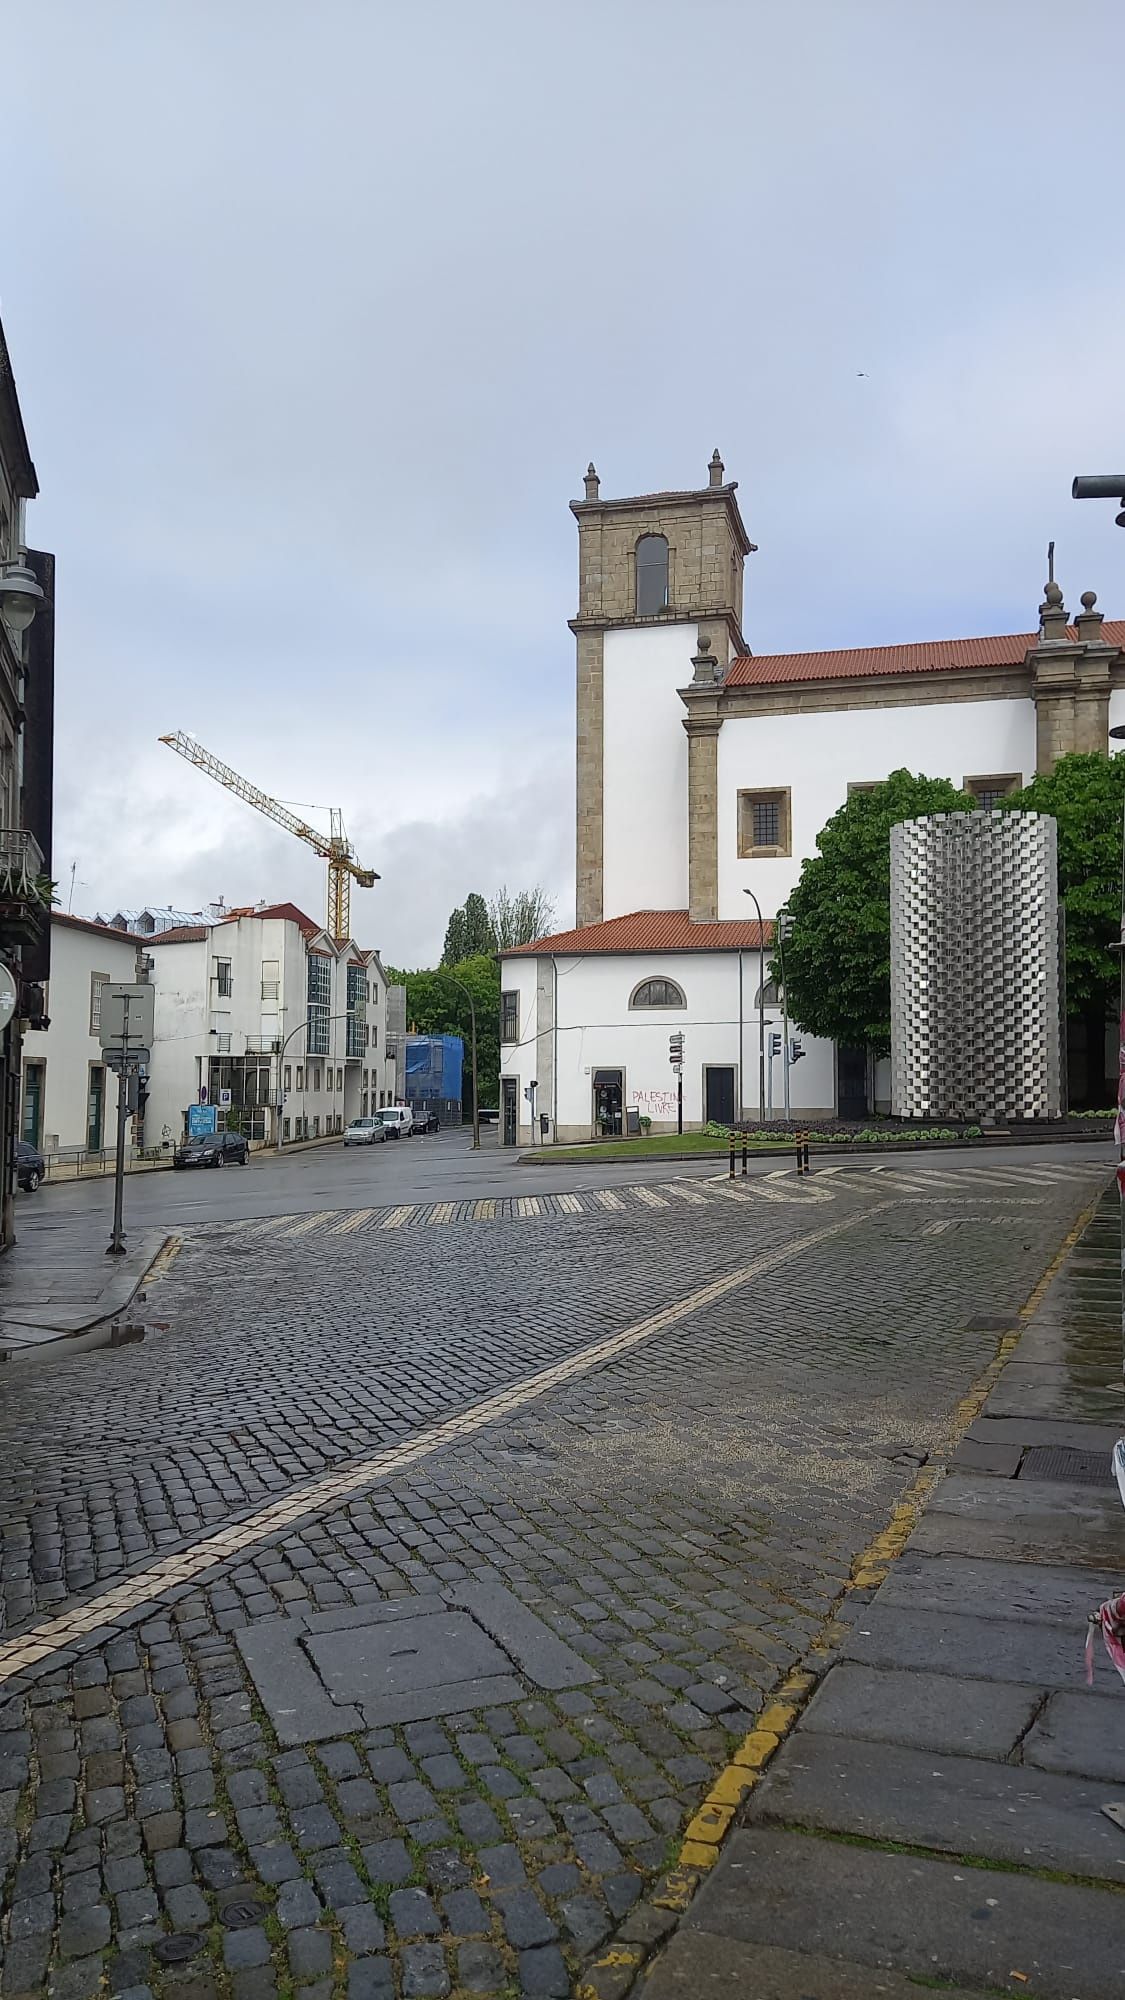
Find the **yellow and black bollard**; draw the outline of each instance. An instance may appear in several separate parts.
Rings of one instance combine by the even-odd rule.
[[[809,1157],[809,1141],[807,1132],[798,1131],[795,1135],[796,1157],[796,1172],[798,1176],[807,1175],[811,1172]]]

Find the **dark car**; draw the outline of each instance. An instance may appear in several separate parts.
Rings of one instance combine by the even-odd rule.
[[[22,1140],[15,1143],[15,1162],[17,1183],[20,1188],[28,1192],[35,1192],[39,1187],[46,1174],[46,1163],[44,1158],[35,1147]]]
[[[413,1129],[415,1134],[427,1135],[440,1129],[440,1120],[437,1111],[423,1103],[419,1102],[412,1105],[413,1119]]]
[[[177,1169],[192,1167],[222,1167],[229,1161],[244,1165],[249,1163],[249,1141],[244,1135],[233,1132],[224,1131],[189,1140],[177,1147],[173,1156],[173,1166]]]

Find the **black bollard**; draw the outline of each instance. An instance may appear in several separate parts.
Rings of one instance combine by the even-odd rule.
[[[729,1144],[729,1178],[735,1178],[735,1142],[732,1134]]]
[[[742,1144],[741,1167],[742,1177],[747,1177],[748,1169],[748,1143],[744,1136]]]

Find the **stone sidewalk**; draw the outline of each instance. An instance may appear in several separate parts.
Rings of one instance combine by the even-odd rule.
[[[746,1748],[741,1810],[712,1870],[689,1829],[685,1898],[693,1865],[704,1873],[675,1936],[638,1985],[647,2000],[700,2000],[724,1994],[756,2000],[908,2000],[922,1985],[950,1987],[978,1999],[999,1991],[1062,2000],[1117,2000],[1125,1985],[1125,1688],[1096,1637],[1094,1687],[1086,1687],[1083,1653],[1087,1612],[1125,1587],[1125,1517],[1109,1467],[1112,1444],[1124,1432],[1118,1198],[1111,1190],[1031,1311],[1009,1326],[1011,1357],[933,1491],[896,1560],[894,1529],[874,1561],[869,1587],[850,1595],[831,1640],[830,1665],[811,1693],[800,1681]],[[612,1989],[612,1967],[589,1990]]]
[[[20,1204],[17,1216],[17,1241],[0,1259],[0,1362],[40,1362],[53,1354],[72,1354],[111,1343],[113,1320],[125,1311],[170,1235],[166,1228],[128,1229],[125,1255],[111,1259],[106,1253],[110,1227],[75,1229],[73,1223],[52,1215],[50,1204],[38,1205],[31,1209],[31,1197]]]

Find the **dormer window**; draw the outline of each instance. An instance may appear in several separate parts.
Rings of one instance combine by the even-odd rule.
[[[669,549],[667,539],[662,535],[647,535],[640,538],[636,547],[636,611],[639,616],[655,615],[665,609],[668,603]]]

